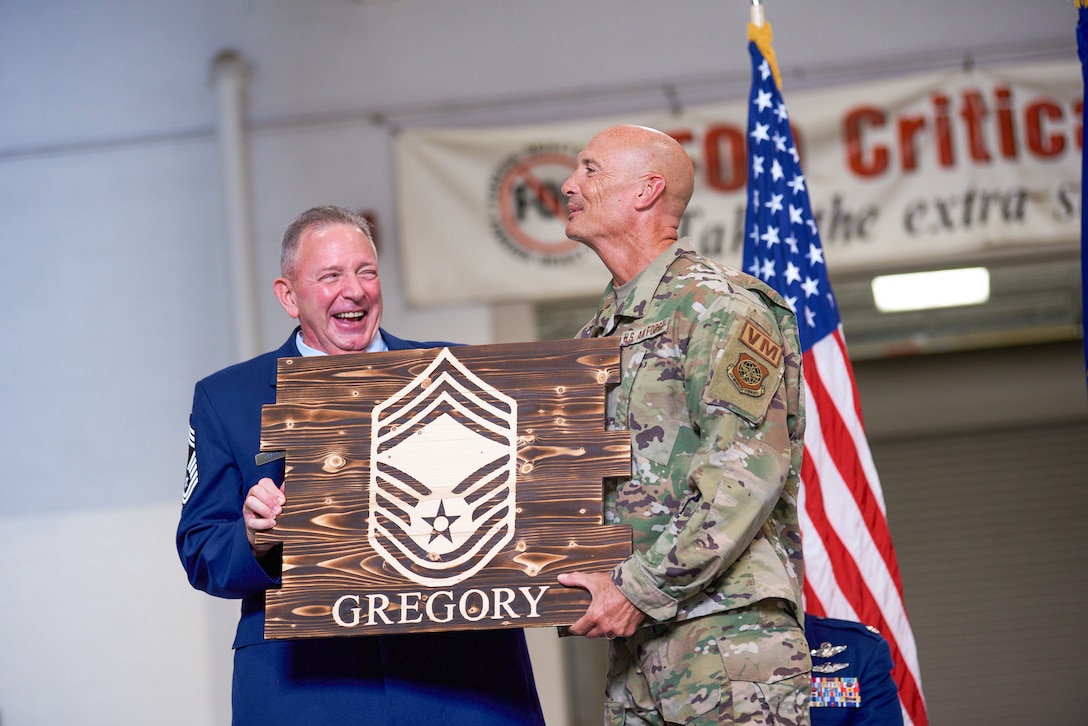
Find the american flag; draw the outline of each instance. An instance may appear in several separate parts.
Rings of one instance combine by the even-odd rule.
[[[753,72],[748,125],[748,191],[743,268],[778,290],[798,315],[806,392],[806,425],[799,505],[805,563],[804,604],[808,613],[857,621],[877,627],[890,644],[905,723],[920,726],[928,724],[915,644],[906,612],[899,570],[887,522],[883,494],[865,436],[855,382],[836,302],[829,283],[823,251],[785,107],[779,88],[768,23],[748,25]]]

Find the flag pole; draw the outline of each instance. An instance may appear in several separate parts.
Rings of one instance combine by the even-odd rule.
[[[750,15],[750,21],[748,27],[748,40],[755,43],[770,66],[775,78],[775,83],[780,91],[782,87],[782,81],[772,45],[772,29],[770,24],[766,22],[762,0],[751,0]]]
[[[751,0],[750,15],[750,22],[757,27],[761,27],[764,23],[764,13],[762,3],[758,0]]]

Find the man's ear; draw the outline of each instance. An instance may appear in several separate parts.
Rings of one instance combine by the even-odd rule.
[[[664,194],[665,188],[665,180],[661,175],[655,174],[649,174],[640,181],[641,186],[636,197],[636,209],[641,211],[650,207]]]
[[[298,319],[299,313],[291,283],[285,278],[280,277],[273,282],[273,292],[289,316]]]

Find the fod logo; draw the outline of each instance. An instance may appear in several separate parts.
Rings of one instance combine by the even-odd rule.
[[[491,227],[495,235],[509,250],[522,259],[548,265],[561,265],[575,262],[584,251],[580,244],[565,236],[567,214],[565,197],[560,188],[576,167],[578,149],[563,145],[532,145],[505,160],[492,178],[488,203]]]

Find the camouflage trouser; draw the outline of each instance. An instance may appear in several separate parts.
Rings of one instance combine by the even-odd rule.
[[[610,642],[604,723],[619,726],[677,724],[746,724],[788,726],[808,726],[808,707],[811,684],[811,661],[803,630],[783,600],[766,600],[749,607],[673,624],[643,628],[630,638],[618,638]]]

